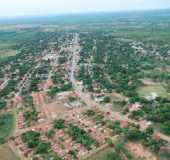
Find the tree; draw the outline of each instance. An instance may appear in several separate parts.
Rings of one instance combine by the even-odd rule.
[[[53,127],[57,129],[61,129],[65,128],[65,120],[61,119],[57,119],[59,120],[55,120],[54,123]]]
[[[98,146],[98,142],[94,139],[89,136],[84,130],[78,127],[71,124],[70,123],[68,130],[69,135],[72,136],[73,140],[74,140],[78,143],[80,143],[88,150],[89,150],[93,147],[91,146],[94,145]]]
[[[38,143],[38,144],[35,149],[36,151],[36,153],[40,154],[44,153],[43,154],[48,152],[49,148],[50,150],[50,146],[51,144],[50,143],[42,142]]]
[[[139,129],[133,128],[135,129],[130,129],[125,132],[125,137],[127,140],[136,141],[140,140],[144,138],[145,138],[145,134],[138,130]]]
[[[109,103],[110,101],[110,97],[106,96],[105,98],[104,96],[103,102],[105,103]]]
[[[40,133],[32,131],[28,131],[28,132],[23,133],[21,136],[22,141],[27,144],[29,148],[34,148],[39,144],[40,140]]]
[[[170,122],[164,122],[164,124],[161,124],[160,128],[162,132],[169,135],[170,133]]]
[[[107,154],[107,160],[123,160],[120,155],[121,154],[116,153],[113,149],[113,151]]]
[[[54,136],[55,132],[54,130],[50,129],[49,132],[48,130],[46,134],[48,138],[50,138]]]
[[[49,89],[48,94],[50,97],[54,97],[59,91],[60,93],[60,89],[57,87],[53,87]]]

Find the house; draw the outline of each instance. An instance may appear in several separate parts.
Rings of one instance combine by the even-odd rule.
[[[152,122],[144,120],[140,120],[142,121],[139,121],[140,126],[140,130],[143,131],[145,130],[152,125]]]
[[[129,106],[129,110],[130,112],[137,111],[143,106],[139,103],[137,102]]]

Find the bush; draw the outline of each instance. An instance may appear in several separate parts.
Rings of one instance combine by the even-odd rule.
[[[35,151],[36,153],[41,154],[47,153],[50,148],[50,144],[51,143],[41,142],[36,146]]]
[[[53,137],[55,133],[54,130],[50,129],[52,130],[49,130],[46,134],[48,138],[49,138]]]

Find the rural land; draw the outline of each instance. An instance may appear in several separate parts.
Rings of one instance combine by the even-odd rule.
[[[0,160],[170,160],[170,10],[155,10],[151,11],[143,11],[115,13],[99,13],[74,15],[63,15],[51,17],[28,17],[16,19],[4,19],[0,20]]]

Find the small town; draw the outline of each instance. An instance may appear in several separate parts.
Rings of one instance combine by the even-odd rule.
[[[3,21],[0,17],[0,160],[170,160],[170,42],[170,10],[163,10],[111,13],[105,12],[71,15],[64,15],[41,17],[41,16],[8,20]]]

